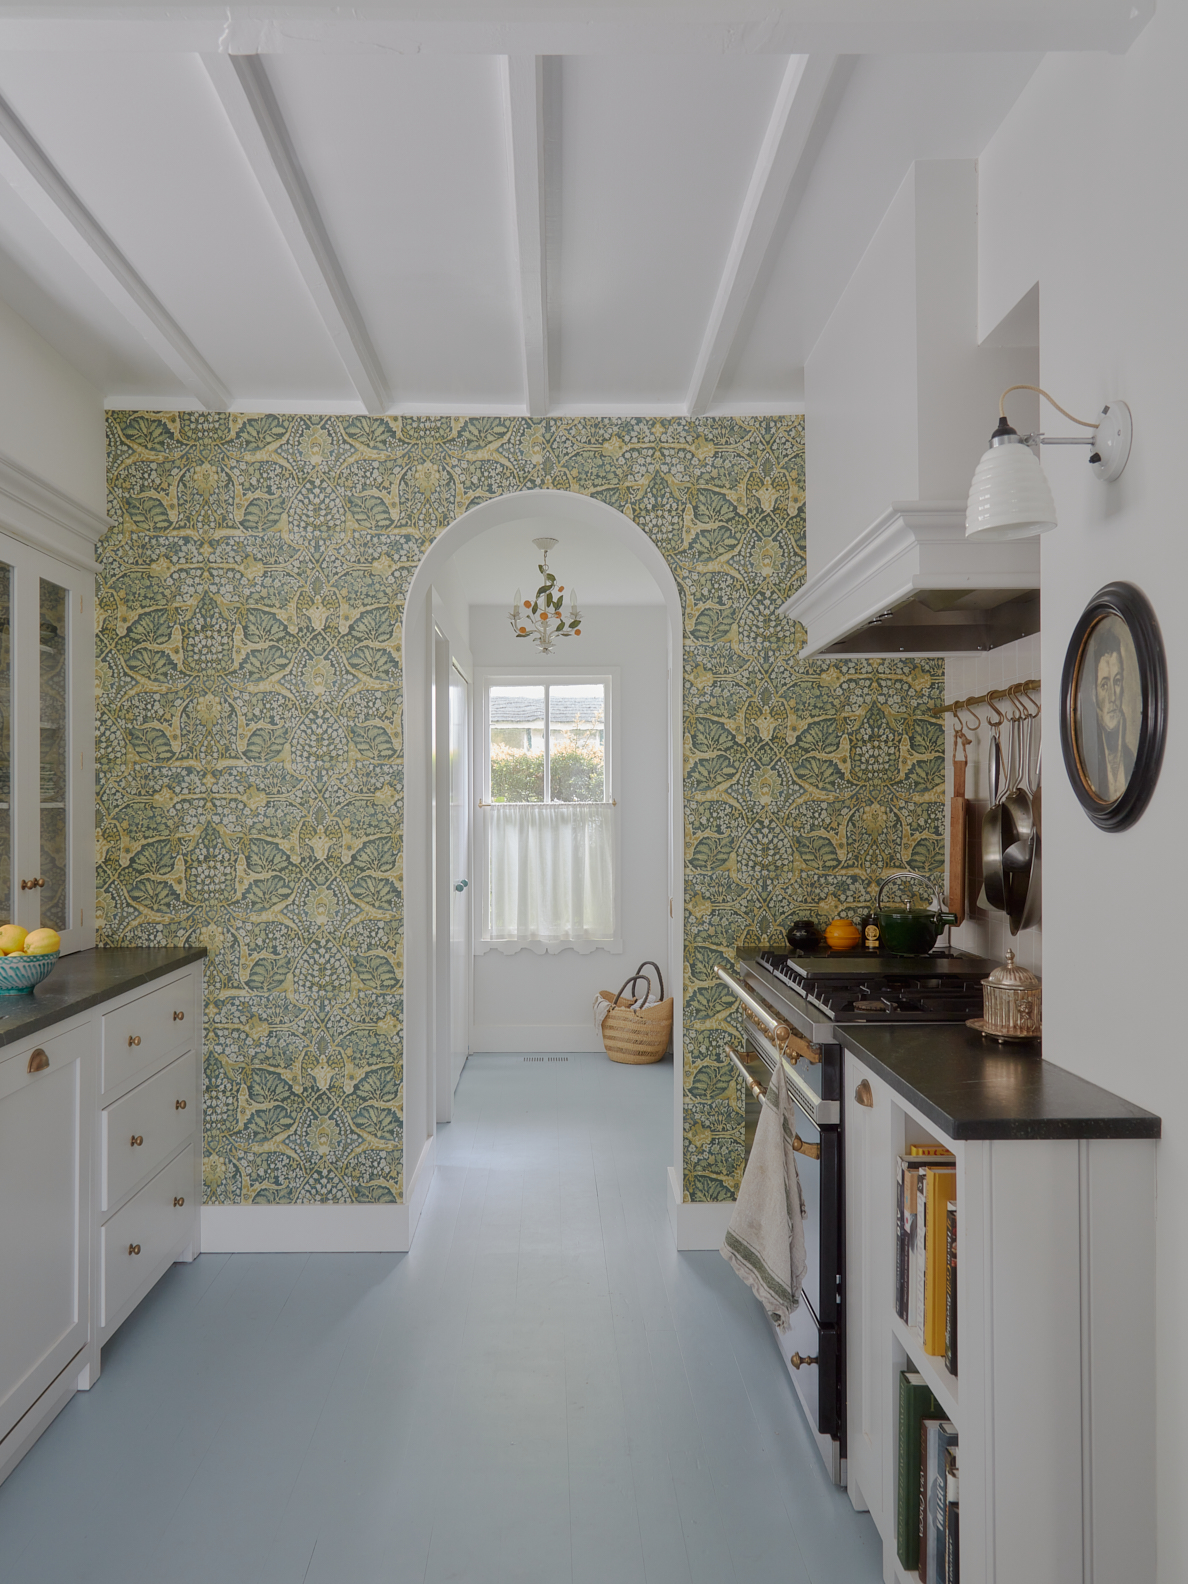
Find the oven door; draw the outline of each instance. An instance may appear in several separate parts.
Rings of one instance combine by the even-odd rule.
[[[807,1304],[802,1301],[785,1328],[774,1328],[782,1356],[809,1421],[819,1434],[841,1441],[840,1355],[838,1333],[833,1327],[820,1327]]]
[[[834,1126],[817,1127],[800,1105],[793,1105],[796,1135],[807,1148],[797,1153],[797,1169],[806,1210],[804,1229],[808,1267],[804,1283],[804,1290],[817,1321],[826,1327],[839,1324],[841,1256],[841,1181],[840,1130]]]

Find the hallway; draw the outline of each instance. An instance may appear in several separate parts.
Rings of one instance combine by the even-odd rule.
[[[665,1169],[671,1137],[672,1065],[626,1069],[595,1055],[538,1058],[471,1056],[457,1090],[455,1120],[439,1132],[438,1173],[410,1254],[210,1256],[172,1270],[107,1347],[99,1385],[74,1399],[0,1490],[0,1546],[5,1584],[448,1584],[760,1584],[877,1584],[881,1552],[873,1524],[827,1481],[759,1307],[715,1252],[677,1255],[667,1221]]]

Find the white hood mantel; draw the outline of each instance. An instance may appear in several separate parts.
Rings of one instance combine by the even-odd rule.
[[[991,544],[965,538],[965,501],[896,501],[834,560],[812,577],[781,608],[781,614],[805,626],[808,638],[801,655],[943,655],[991,649],[1040,630],[1040,547],[1038,538]]]

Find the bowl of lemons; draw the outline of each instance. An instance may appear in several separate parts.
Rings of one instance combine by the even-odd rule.
[[[7,924],[0,927],[0,994],[19,993],[31,993],[36,985],[46,978],[58,960],[60,953],[60,937],[54,929],[45,928],[28,933],[19,926]]]

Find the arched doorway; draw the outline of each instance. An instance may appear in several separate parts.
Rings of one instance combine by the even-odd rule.
[[[569,491],[535,490],[508,494],[475,506],[438,535],[420,563],[409,589],[403,621],[404,897],[403,1135],[405,1200],[411,1241],[432,1176],[436,1127],[434,1005],[432,789],[432,742],[430,708],[433,628],[430,603],[434,578],[449,559],[489,529],[534,518],[575,530],[594,529],[618,539],[645,565],[663,595],[668,627],[669,871],[669,957],[674,977],[674,1049],[677,1053],[673,1109],[673,1161],[680,1167],[682,1144],[682,1001],[679,984],[683,961],[682,612],[677,583],[661,551],[630,518],[605,502]]]

